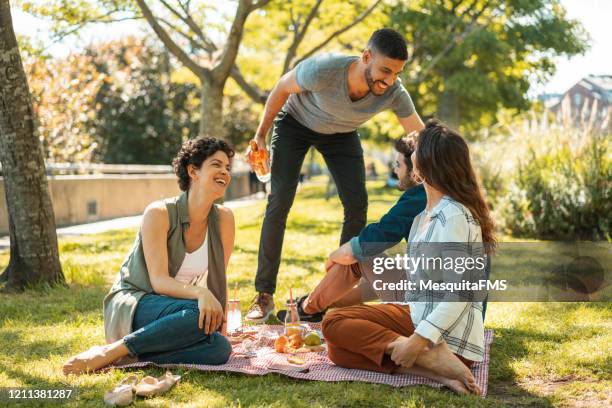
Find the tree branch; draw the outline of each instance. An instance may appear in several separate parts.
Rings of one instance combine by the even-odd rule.
[[[195,38],[186,33],[170,22],[164,18],[158,17],[157,19],[164,24],[170,29],[178,34],[182,37],[189,42],[190,46],[194,49],[199,49],[207,51],[206,47]]]
[[[375,9],[382,0],[376,0],[370,7],[362,12],[354,21],[342,28],[336,31],[329,36],[319,44],[303,55],[295,64],[296,65],[309,57],[323,48],[329,43],[336,37],[342,34],[361,22]]]
[[[167,9],[173,14],[177,17],[183,21],[184,21],[184,18],[182,14],[181,14],[165,0],[159,0],[164,6]]]
[[[200,78],[203,78],[210,75],[210,71],[197,63],[188,55],[185,52],[170,36],[166,31],[158,22],[147,5],[144,0],[136,0],[137,3],[142,12],[145,19],[169,51],[184,65]]]
[[[282,74],[288,72],[292,62],[296,55],[299,46],[303,40],[308,29],[311,23],[315,17],[323,1],[324,0],[317,0],[317,1],[310,11],[305,20],[303,25],[300,27],[296,25],[294,28],[294,37],[292,43],[288,49],[286,54],[284,63],[283,65]]]
[[[137,20],[143,17],[138,15],[127,17],[115,18],[111,18],[113,14],[122,12],[122,10],[117,9],[113,9],[104,14],[96,17],[90,18],[84,20],[79,22],[75,25],[65,31],[59,32],[53,36],[53,41],[51,45],[60,42],[67,37],[77,32],[83,28],[88,24],[97,24],[102,23],[106,24],[119,22],[133,20]]]
[[[251,7],[251,11],[261,8],[267,5],[272,0],[260,0],[252,5]]]
[[[265,104],[268,94],[257,87],[247,82],[238,68],[235,64],[231,72],[231,77],[249,97],[256,103]]]
[[[243,35],[244,25],[248,16],[253,9],[254,11],[253,5],[250,0],[239,0],[238,7],[229,33],[226,42],[221,60],[215,67],[213,70],[213,75],[220,81],[227,79],[231,73],[231,69],[234,64]]]
[[[179,0],[179,3],[181,7],[185,12],[186,14],[190,14],[190,8],[191,0],[188,0],[184,2],[184,3]]]
[[[197,35],[204,46],[204,49],[210,53],[211,53],[217,50],[217,48],[214,43],[208,39],[202,30],[195,21],[192,17],[189,12],[189,4],[183,5],[180,1],[179,4],[186,15],[183,15],[179,12],[166,1],[164,0],[159,1],[173,14],[186,24],[192,32],[193,32]]]
[[[490,0],[483,5],[481,10],[473,16],[471,16],[471,22],[464,31],[453,36],[452,40],[448,42],[446,46],[436,55],[430,60],[426,67],[419,71],[418,75],[414,78],[409,80],[409,83],[413,84],[421,82],[442,58],[449,54],[456,46],[460,41],[464,40],[467,36],[484,28],[488,23],[478,25],[478,18],[483,14],[490,2]],[[487,20],[490,21],[491,17]]]

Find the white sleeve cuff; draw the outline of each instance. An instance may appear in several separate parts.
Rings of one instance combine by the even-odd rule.
[[[442,335],[439,329],[426,320],[422,320],[418,325],[415,331],[417,334],[431,341],[434,345],[439,343],[442,339]]]

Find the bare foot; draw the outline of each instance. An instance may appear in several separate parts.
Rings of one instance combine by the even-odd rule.
[[[94,371],[98,369],[106,366],[112,363],[117,357],[107,352],[109,350],[104,346],[94,346],[88,350],[77,355],[69,359],[63,366],[63,373],[66,375],[73,374],[77,375]]]
[[[462,395],[466,395],[470,393],[470,392],[462,382],[458,380],[455,380],[444,377],[439,377],[441,378],[437,380],[457,394]]]
[[[477,384],[475,379],[469,368],[454,354],[451,352],[445,342],[421,354],[417,359],[416,364],[431,370],[436,374],[449,379],[459,381],[473,394],[480,395],[481,391]]]
[[[430,378],[441,383],[450,389],[454,392],[460,395],[465,395],[469,394],[469,390],[466,387],[461,381],[449,378],[436,374],[432,371],[428,369],[422,367],[416,366],[411,367],[400,367],[393,373],[409,373],[418,375],[424,377]]]

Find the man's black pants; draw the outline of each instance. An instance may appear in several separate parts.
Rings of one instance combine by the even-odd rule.
[[[313,131],[298,122],[286,112],[280,112],[275,121],[271,144],[272,165],[271,172],[271,192],[269,196],[261,233],[257,270],[255,285],[258,292],[275,293],[287,217],[294,200],[302,164],[309,149],[312,145],[321,153],[336,184],[344,210],[344,219],[340,242],[345,243],[360,232],[366,226],[368,199],[365,184],[365,171],[363,151],[357,132],[330,134],[321,134]]]

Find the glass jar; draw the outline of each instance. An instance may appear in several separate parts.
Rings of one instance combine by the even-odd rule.
[[[297,304],[294,302],[287,302],[286,307],[287,312],[285,316],[285,322],[284,320],[285,330],[285,334],[288,336],[295,334],[302,334],[302,328],[298,311]]]
[[[227,318],[227,332],[231,333],[241,328],[242,326],[242,319],[239,300],[236,299],[227,301],[229,306]]]

